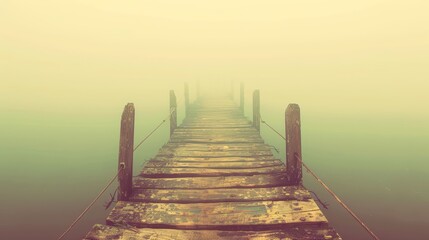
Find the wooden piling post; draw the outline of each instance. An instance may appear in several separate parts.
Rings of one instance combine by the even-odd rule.
[[[134,133],[134,129],[135,111],[133,103],[128,103],[125,107],[123,111],[121,121],[120,138],[120,142],[118,164],[118,170],[120,171],[118,177],[119,182],[118,201],[126,201],[130,196],[132,192],[133,161]]]
[[[255,90],[253,93],[253,125],[260,133],[260,92],[259,90]]]
[[[177,109],[176,94],[175,96],[174,90],[170,90],[170,137],[174,132],[174,131],[177,127]]]
[[[302,159],[301,146],[301,128],[300,113],[300,109],[298,104],[289,104],[285,112],[285,119],[286,141],[286,157],[287,177],[290,184],[295,185],[302,183],[302,162],[299,160]]]
[[[185,97],[184,95],[185,99],[185,108],[186,116],[188,115],[189,111],[189,106],[190,102],[189,97],[189,87],[188,83],[185,83],[184,93]]]
[[[240,109],[243,114],[244,112],[244,84],[242,81],[240,84]]]

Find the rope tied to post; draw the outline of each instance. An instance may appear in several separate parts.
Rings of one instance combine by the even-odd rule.
[[[100,192],[92,201],[83,211],[72,223],[66,230],[57,240],[60,240],[64,238],[82,218],[93,206],[107,190],[113,183],[118,177],[120,173],[124,170],[125,170],[126,166],[125,162],[120,162],[118,171],[116,173],[109,181],[107,184]],[[169,113],[152,131],[143,138],[136,147],[133,148],[132,152],[134,152],[148,139],[166,122],[167,122],[167,119],[171,117],[173,113],[177,112],[177,104],[176,107],[171,108]],[[118,190],[116,189],[115,193]]]
[[[59,240],[61,240],[77,223],[90,209],[96,202],[104,193],[113,183],[116,179],[120,173],[121,171],[125,169],[125,164],[123,164],[121,163],[120,167],[117,172],[114,176],[95,198],[93,200],[84,210],[73,222],[67,229],[58,239]]]
[[[335,192],[330,189],[309,167],[303,162],[300,156],[296,153],[295,152],[294,156],[304,167],[323,187],[327,192],[331,194],[334,198],[351,216],[369,233],[374,239],[379,240],[378,236],[353,212],[338,196]],[[264,120],[263,120],[261,116],[260,117],[261,123],[265,124],[268,127],[284,140],[286,141],[286,139],[283,135]]]

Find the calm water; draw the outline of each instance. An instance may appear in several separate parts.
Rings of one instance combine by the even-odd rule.
[[[7,110],[1,119],[0,158],[2,162],[0,188],[2,192],[0,202],[0,231],[3,239],[56,239],[115,173],[117,163],[119,120],[122,108],[112,110],[86,111],[60,114],[44,111]],[[384,116],[310,111],[313,107],[305,104],[300,107],[302,112],[303,159],[354,210],[383,240],[426,239],[425,234],[429,221],[427,217],[429,200],[428,183],[429,170],[427,145],[429,137],[427,118],[412,117],[388,117]],[[345,239],[356,240],[371,239],[362,229],[309,175],[304,174],[304,184],[330,204],[328,210],[323,210],[331,223]],[[136,123],[136,142],[143,138],[169,111],[161,106],[168,106],[165,93],[154,108],[135,102],[137,110]],[[103,203],[108,200],[108,193],[98,202],[69,235],[67,239],[78,239],[83,237],[95,223],[103,223],[108,212],[104,210]],[[262,90],[262,116],[283,133],[283,112],[288,99],[267,99],[267,91]],[[166,124],[135,154],[135,168],[137,173],[143,162],[155,154],[168,138],[168,125]],[[280,138],[262,126],[262,134],[267,143],[274,145],[281,152],[277,155],[284,159],[284,144]],[[250,109],[249,104],[245,111],[249,117]],[[178,115],[183,117],[183,111]]]

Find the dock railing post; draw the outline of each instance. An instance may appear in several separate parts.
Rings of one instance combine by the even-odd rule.
[[[184,95],[185,99],[185,110],[186,116],[188,116],[189,110],[189,106],[190,102],[189,97],[189,87],[188,83],[185,83],[184,93],[185,97]]]
[[[170,90],[170,137],[174,132],[174,131],[177,127],[177,109],[176,94],[175,96],[174,90]]]
[[[244,84],[242,81],[240,84],[240,109],[243,114],[244,112]]]
[[[301,128],[300,113],[300,109],[298,104],[289,104],[285,112],[285,120],[286,142],[286,163],[287,177],[290,184],[295,185],[302,183],[302,163],[300,159],[302,159],[301,144]]]
[[[126,201],[130,196],[132,192],[133,159],[134,133],[135,110],[133,103],[128,103],[125,107],[122,114],[121,122],[120,137],[120,141],[118,163],[118,172],[119,170],[118,178],[119,182],[118,201]]]
[[[260,92],[259,90],[255,90],[253,93],[253,125],[260,133]]]

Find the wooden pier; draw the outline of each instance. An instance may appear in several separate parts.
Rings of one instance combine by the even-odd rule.
[[[177,106],[175,92],[170,92],[170,126],[171,134],[169,142],[163,146],[157,154],[146,163],[139,176],[132,178],[132,167],[134,143],[134,106],[130,104],[126,106],[122,118],[119,164],[119,177],[120,183],[118,201],[107,218],[105,225],[96,224],[84,239],[89,240],[126,239],[190,239],[194,240],[205,239],[211,240],[222,239],[304,239],[308,240],[325,239],[341,239],[328,222],[309,192],[302,185],[301,164],[295,156],[301,156],[301,149],[299,107],[295,104],[289,105],[286,114],[287,159],[285,163],[273,156],[271,149],[260,136],[259,92],[255,90],[253,108],[253,122],[245,118],[243,112],[244,101],[242,96],[238,107],[231,98],[200,97],[191,105],[189,101],[189,90],[185,87],[186,119],[177,127]]]

